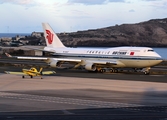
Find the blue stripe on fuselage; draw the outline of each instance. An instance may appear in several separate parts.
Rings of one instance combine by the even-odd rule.
[[[52,56],[61,57],[71,57],[86,58],[101,58],[116,59],[126,59],[141,60],[164,60],[160,57],[146,56],[130,56],[122,55],[123,56],[116,55],[118,56],[114,55],[99,55],[101,56],[97,55],[93,55],[81,54],[83,55],[75,54],[55,54]]]

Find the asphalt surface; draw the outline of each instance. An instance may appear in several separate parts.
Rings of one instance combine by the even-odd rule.
[[[104,79],[108,79],[125,80],[138,81],[155,82],[161,82],[166,83],[167,81],[167,74],[161,74],[161,71],[159,75],[157,71],[156,74],[145,75],[141,72],[137,73],[130,72],[114,73],[100,73],[90,72],[83,69],[84,70],[78,69],[80,70],[72,69],[64,69],[48,68],[44,68],[44,71],[51,70],[56,71],[57,75],[56,73],[55,76],[74,77],[83,78],[89,78]],[[11,67],[5,66],[0,66],[0,73],[4,73],[4,71],[17,71],[21,72],[23,68],[29,69],[30,67],[25,66],[25,67],[20,66],[14,67],[16,66],[9,66]],[[167,71],[166,66],[163,70],[163,71]],[[41,67],[37,67],[38,71],[40,68]],[[157,70],[158,68],[156,68],[156,72]],[[161,70],[162,68],[162,67],[160,68]]]
[[[167,92],[165,91],[159,92],[154,89],[152,84],[148,91],[142,92],[136,92],[135,89],[130,92],[125,91],[122,86],[127,82],[138,89],[138,86],[145,85],[146,83],[151,84],[153,83],[158,86],[163,86],[165,89],[167,79],[167,75],[160,72],[157,74],[144,75],[141,73],[94,73],[79,69],[79,70],[66,69],[44,68],[44,70],[55,70],[57,73],[51,76],[44,76],[44,79],[36,78],[31,79],[28,77],[22,80],[21,76],[4,74],[4,71],[20,71],[24,68],[29,68],[29,66],[22,66],[18,67],[12,66],[0,66],[0,119],[5,120],[30,120],[34,120],[38,119],[43,120],[56,120],[54,119],[63,120],[86,120],[84,119],[93,120],[125,120],[123,119],[132,120],[167,120]],[[153,68],[153,72],[156,71],[167,71],[166,67],[161,66]],[[112,84],[116,86],[117,89],[121,89],[120,91],[114,90],[112,88]],[[131,82],[138,81],[136,84]],[[27,64],[31,64],[33,63],[29,63],[27,60]],[[37,65],[34,61],[33,65]],[[141,84],[137,83],[139,82],[144,82]],[[114,79],[116,82],[112,83]]]
[[[7,119],[17,120],[44,119],[58,119],[65,120],[63,119],[79,120],[77,119],[86,120],[84,119],[93,120],[104,120],[109,119],[118,120],[122,119],[139,120],[146,120],[150,119],[155,120],[162,120],[167,118],[167,93],[161,92],[152,92],[148,91],[142,92],[128,92],[124,91],[123,92],[124,88],[119,88],[123,91],[114,91],[109,85],[111,85],[108,80],[102,79],[92,79],[67,77],[55,76],[47,76],[43,79],[37,78],[32,79],[30,78],[23,79],[16,75],[7,75],[1,74],[0,77],[0,114],[0,119],[9,120]]]

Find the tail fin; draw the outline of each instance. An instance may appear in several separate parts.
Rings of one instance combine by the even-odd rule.
[[[65,47],[58,37],[48,23],[42,23],[43,28],[44,32],[45,39],[46,41],[47,47],[55,47],[53,48],[61,47]]]
[[[39,72],[42,76],[42,72],[43,68],[40,68]]]

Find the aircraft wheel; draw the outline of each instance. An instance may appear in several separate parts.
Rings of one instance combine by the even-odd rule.
[[[149,75],[149,71],[144,71],[144,75]]]
[[[25,78],[25,76],[22,76],[22,78]]]
[[[110,69],[110,73],[113,73],[115,71],[112,69]]]
[[[116,69],[113,71],[116,73],[118,73],[118,70]]]
[[[33,78],[32,74],[30,77]]]
[[[107,71],[105,69],[101,69],[100,72],[103,73]]]

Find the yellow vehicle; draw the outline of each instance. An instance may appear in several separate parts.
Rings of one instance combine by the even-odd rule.
[[[38,72],[36,68],[33,67],[29,69],[22,69],[22,72],[17,72],[5,71],[5,73],[10,74],[22,75],[22,78],[25,78],[25,76],[30,76],[30,78],[33,78],[35,76],[40,76],[42,80],[42,75],[48,75],[57,73],[54,71],[41,71],[44,69],[42,68],[41,67],[39,71]]]

